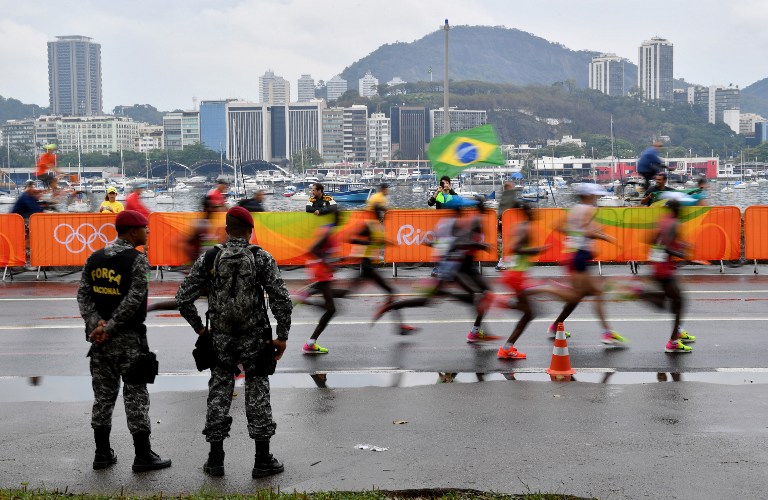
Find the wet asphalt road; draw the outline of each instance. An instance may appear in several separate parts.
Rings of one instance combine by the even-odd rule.
[[[552,347],[543,330],[560,309],[555,301],[537,301],[541,315],[517,345],[530,356],[525,361],[503,362],[494,357],[499,341],[475,347],[463,341],[471,322],[471,311],[459,302],[445,301],[427,309],[406,311],[407,321],[422,329],[408,338],[393,334],[392,317],[371,328],[367,319],[381,300],[369,286],[353,299],[342,301],[342,310],[320,339],[332,352],[324,357],[306,357],[299,352],[321,312],[303,305],[295,311],[289,347],[273,383],[273,405],[279,429],[272,448],[286,463],[286,473],[274,479],[251,481],[252,443],[247,439],[241,397],[235,398],[233,436],[227,443],[227,475],[219,481],[205,477],[201,470],[207,450],[202,435],[206,378],[196,372],[190,355],[195,335],[181,318],[156,312],[148,321],[150,346],[159,353],[162,375],[152,391],[153,444],[175,461],[171,469],[139,476],[129,472],[132,455],[121,402],[116,406],[113,444],[121,460],[111,471],[96,473],[90,470],[92,439],[89,426],[90,394],[83,325],[77,314],[72,277],[49,283],[14,282],[0,287],[0,418],[4,422],[0,442],[0,487],[14,487],[22,483],[76,491],[131,492],[242,491],[271,486],[286,490],[457,487],[515,493],[541,491],[610,498],[762,498],[767,490],[768,394],[763,383],[739,384],[748,378],[759,382],[768,368],[768,348],[763,340],[768,313],[768,278],[743,268],[716,275],[711,268],[686,272],[688,330],[699,337],[692,355],[673,356],[662,353],[671,323],[668,315],[635,303],[615,300],[606,306],[614,328],[631,340],[630,349],[607,349],[599,343],[599,328],[589,303],[582,304],[569,321],[571,362],[583,380],[598,381],[603,372],[618,371],[612,384],[505,381],[502,373],[517,372],[517,379],[534,378],[549,365]],[[620,383],[656,380],[655,372],[682,372],[683,381],[704,373],[721,374],[728,383]],[[495,310],[486,323],[492,333],[507,336],[518,316],[515,312]],[[476,372],[489,373],[486,383],[435,384],[436,372],[468,372],[456,380],[469,383]],[[401,272],[395,286],[405,295],[424,271]],[[152,282],[151,295],[160,299],[172,295],[179,282]],[[328,373],[328,389],[317,389],[305,373]],[[354,445],[363,443],[389,447],[381,453],[356,450]],[[301,287],[300,271],[286,273],[290,289]],[[419,387],[356,387],[362,385],[395,385],[401,382]],[[29,376],[43,376],[39,387],[29,385]],[[622,274],[626,268],[607,269],[606,274]],[[541,270],[544,280],[555,270]]]
[[[528,354],[528,360],[500,361],[495,355],[501,341],[470,345],[464,340],[473,322],[473,311],[459,301],[443,300],[428,308],[404,310],[406,321],[420,330],[409,336],[396,335],[396,320],[391,313],[371,327],[370,316],[382,300],[376,289],[366,285],[354,298],[339,300],[339,312],[320,338],[320,344],[332,351],[326,356],[305,356],[300,347],[311,335],[322,310],[304,304],[295,308],[288,349],[278,368],[281,373],[400,370],[424,372],[505,372],[514,369],[536,372],[549,367],[553,348],[545,330],[559,311],[561,304],[553,300],[537,300],[539,315],[517,344],[518,349]],[[569,341],[572,366],[577,369],[660,372],[710,371],[763,368],[768,365],[768,345],[761,341],[768,316],[768,275],[700,275],[683,276],[687,299],[685,327],[698,338],[692,355],[665,355],[663,349],[671,328],[671,315],[638,302],[614,300],[607,303],[606,310],[613,328],[630,340],[628,349],[607,348],[600,343],[600,328],[589,300],[578,307],[565,326],[573,334]],[[15,283],[0,289],[0,336],[2,343],[0,376],[88,375],[83,325],[75,299],[76,283]],[[191,354],[196,335],[177,312],[152,312],[147,322],[151,349],[157,351],[163,373],[196,373]],[[486,328],[489,332],[507,338],[519,316],[517,312],[495,308],[487,317]],[[179,282],[152,282],[151,301],[171,298]],[[411,294],[415,278],[398,278],[395,282],[404,299]],[[288,279],[288,287],[293,290],[304,284],[301,280]],[[198,307],[202,316],[206,302],[200,301]],[[287,277],[302,277],[294,272]]]

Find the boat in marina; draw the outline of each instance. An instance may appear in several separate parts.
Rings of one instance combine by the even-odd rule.
[[[374,188],[363,183],[354,183],[334,181],[329,181],[324,183],[325,193],[333,197],[337,202],[356,203],[365,202],[374,193]]]

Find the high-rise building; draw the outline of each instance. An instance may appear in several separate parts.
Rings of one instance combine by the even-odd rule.
[[[391,158],[391,140],[390,119],[383,113],[372,113],[368,121],[368,161],[373,163],[384,162],[388,162]]]
[[[306,102],[315,99],[315,82],[311,75],[307,74],[302,74],[298,81],[297,88],[297,102]]]
[[[738,87],[730,86],[726,87],[724,86],[716,85],[709,87],[708,112],[708,122],[712,124],[725,121],[724,112],[728,110],[740,110],[740,91]],[[731,127],[738,133],[738,117],[734,118],[732,117],[730,123]]]
[[[285,142],[282,148],[286,153],[279,155],[273,150],[272,159],[291,159],[295,153],[300,153],[308,148],[316,149],[322,155],[322,109],[324,105],[323,101],[315,101],[311,103],[294,103],[284,106],[286,115]],[[280,131],[273,126],[272,133],[274,145]],[[277,106],[272,106],[273,125],[276,110]]]
[[[638,52],[638,87],[644,100],[673,102],[673,44],[666,39],[655,37],[650,40],[644,41]]]
[[[270,152],[270,123],[268,106],[262,103],[255,103],[232,101],[226,104],[227,119],[226,124],[226,157],[230,160],[235,160],[240,163],[251,160],[267,160],[271,157]]]
[[[342,163],[344,160],[344,108],[326,108],[322,110],[322,156],[325,163]]]
[[[290,83],[281,76],[276,76],[272,70],[268,70],[264,75],[259,77],[259,86],[261,94],[261,102],[267,104],[286,104],[290,102]]]
[[[366,105],[354,105],[344,109],[344,119],[343,123],[344,131],[344,157],[345,161],[359,163],[367,161],[368,157],[367,138],[368,134],[367,125],[368,111]]]
[[[392,135],[392,144],[398,144],[399,157],[403,160],[422,160],[426,159],[425,148],[428,141],[430,132],[429,113],[425,107],[400,106],[402,107],[392,107],[390,112]]]
[[[200,102],[200,142],[209,149],[216,151],[221,151],[225,149],[226,141],[226,105],[229,100],[205,100]]]
[[[378,79],[373,76],[370,71],[367,71],[363,78],[359,79],[359,92],[360,96],[365,97],[370,97],[374,96],[378,94]]]
[[[687,91],[688,103],[693,105],[694,109],[702,118],[706,118],[708,122],[712,124],[724,122],[724,112],[727,110],[740,110],[740,91],[738,87],[730,86],[726,87],[722,85],[714,85],[707,87],[689,87]],[[740,129],[736,123],[734,116],[730,116],[731,124],[735,126],[735,130]]]
[[[766,119],[760,115],[752,113],[742,113],[740,116],[739,134],[743,135],[747,137],[755,137],[755,125],[758,123],[762,123],[766,122]]]
[[[347,80],[343,79],[340,75],[337,75],[332,78],[326,82],[327,101],[331,101],[336,100],[344,94],[348,89]]]
[[[93,116],[102,114],[102,85],[100,44],[93,42],[91,38],[83,36],[57,36],[56,40],[48,43],[49,95],[52,114],[67,116]]]
[[[163,116],[164,139],[163,139],[165,148],[169,150],[182,150],[186,147],[200,142],[200,116],[199,111],[184,111],[168,113]]]
[[[622,59],[614,54],[602,54],[593,58],[589,66],[589,88],[597,90],[607,95],[620,96],[624,95],[624,64]]]
[[[461,110],[451,107],[449,112],[450,128],[451,132],[470,129],[487,123],[487,112],[484,110]],[[437,136],[445,134],[444,127],[444,116],[443,107],[429,111],[430,139]]]

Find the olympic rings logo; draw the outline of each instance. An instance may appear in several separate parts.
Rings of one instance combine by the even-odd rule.
[[[87,249],[92,252],[112,242],[116,240],[116,235],[110,239],[108,235],[104,233],[104,228],[110,228],[117,233],[114,224],[110,223],[102,224],[98,229],[95,225],[88,223],[81,224],[75,229],[72,225],[65,223],[61,223],[54,229],[53,234],[54,239],[59,243],[65,246],[70,253],[77,254],[81,253]],[[91,245],[97,242],[97,249]]]

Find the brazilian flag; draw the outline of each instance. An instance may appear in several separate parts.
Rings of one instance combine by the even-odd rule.
[[[452,178],[464,169],[472,166],[485,164],[504,165],[504,160],[495,130],[491,124],[478,127],[433,138],[429,144],[428,155],[437,178],[447,175]]]

